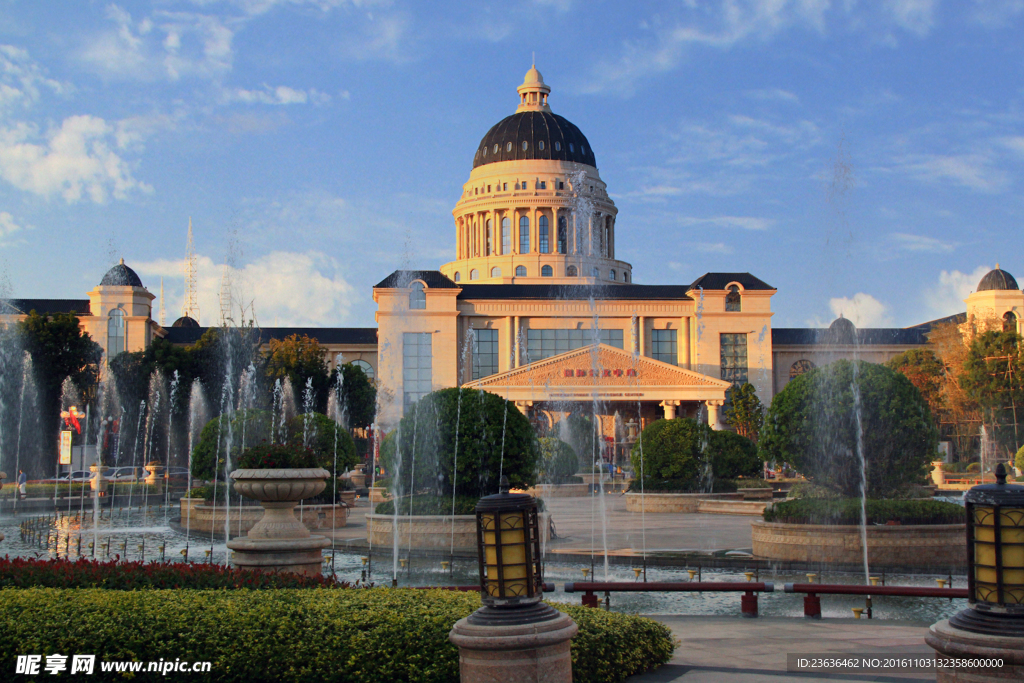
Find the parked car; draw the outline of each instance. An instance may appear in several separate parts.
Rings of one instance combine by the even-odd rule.
[[[117,467],[112,469],[107,477],[110,481],[117,482],[138,482],[145,478],[146,474],[142,467],[134,466],[136,467],[129,466],[127,467]]]
[[[188,468],[182,467],[168,467],[166,473],[166,479],[187,481],[189,477],[189,472]]]

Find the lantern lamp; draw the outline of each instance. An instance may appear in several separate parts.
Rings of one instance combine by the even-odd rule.
[[[508,479],[502,476],[499,494],[482,497],[476,506],[477,538],[482,603],[488,607],[513,607],[531,605],[540,602],[543,591],[537,500],[527,494],[513,494],[508,492]]]
[[[951,617],[948,624],[962,630],[991,635],[1024,637],[1024,486],[1006,483],[1007,472],[1001,462],[996,469],[996,483],[972,487],[965,495],[968,562],[968,608]]]

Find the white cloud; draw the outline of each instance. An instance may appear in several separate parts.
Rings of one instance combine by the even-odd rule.
[[[940,272],[938,284],[929,287],[924,293],[925,300],[935,318],[943,317],[965,311],[966,307],[964,301],[976,288],[980,281],[992,268],[987,265],[980,265],[972,273],[964,273],[957,270]]]
[[[702,217],[682,217],[678,219],[679,223],[685,226],[700,225],[712,225],[725,228],[737,228],[754,231],[761,231],[769,229],[774,225],[776,221],[772,219],[748,216],[726,216]]]
[[[39,101],[42,88],[58,95],[68,94],[73,89],[69,85],[47,77],[44,69],[32,60],[26,50],[10,45],[0,45],[0,109],[8,108],[18,105],[27,108]]]
[[[353,304],[360,298],[341,272],[342,266],[334,259],[315,252],[304,253],[273,251],[243,266],[227,268],[232,292],[232,316],[241,318],[240,309],[248,320],[254,310],[257,323],[263,327],[341,325],[348,321]],[[201,324],[205,326],[220,324],[220,293],[225,267],[206,256],[197,256],[197,282]],[[153,282],[163,276],[167,295],[168,324],[179,315],[183,299],[183,260],[161,260],[131,264],[154,292]]]
[[[68,203],[80,201],[84,196],[96,203],[105,203],[111,195],[117,199],[125,199],[134,191],[151,192],[152,188],[134,177],[131,166],[112,148],[118,148],[118,128],[95,116],[72,116],[64,120],[60,126],[41,135],[35,125],[23,123],[0,129],[0,178],[21,190],[48,197],[59,193]]]
[[[752,99],[767,101],[772,101],[799,104],[800,98],[792,92],[777,88],[770,89],[759,89],[746,91],[746,95]]]
[[[0,246],[6,246],[12,243],[12,236],[23,229],[22,226],[18,225],[11,214],[5,211],[0,211]]]
[[[1024,0],[974,0],[975,6],[973,16],[974,20],[983,25],[990,28],[1001,28],[1007,26],[1019,15],[1024,12]]]
[[[947,242],[931,237],[901,233],[894,233],[891,237],[896,249],[912,252],[939,253],[948,253],[953,251],[956,245],[952,243]]]
[[[331,100],[330,95],[311,88],[307,91],[286,86],[280,86],[272,87],[265,84],[259,89],[249,90],[241,88],[225,92],[224,97],[225,101],[249,104],[257,104],[283,105],[312,103],[315,104],[328,104]]]
[[[1023,156],[1024,156],[1024,136],[1004,137],[1001,141],[1007,148]]]
[[[81,55],[82,59],[100,73],[109,77],[148,80],[163,78],[177,80],[185,77],[216,78],[228,73],[232,68],[234,31],[219,18],[200,14],[161,11],[140,20],[135,20],[127,10],[113,4],[107,7],[107,17],[114,24],[114,28],[91,38]]]
[[[728,254],[733,253],[733,248],[723,243],[717,243],[697,242],[690,245],[698,251],[705,253]]]
[[[884,327],[891,325],[892,321],[885,304],[866,293],[857,293],[852,297],[831,298],[829,302],[830,308],[835,316],[841,315],[850,320],[859,328]]]
[[[929,182],[952,182],[981,192],[994,193],[1004,190],[1009,184],[1009,176],[1003,171],[994,167],[992,159],[988,155],[974,153],[957,155],[916,155],[906,156],[896,160],[896,168],[919,180]]]
[[[885,4],[886,11],[890,14],[897,25],[922,37],[927,35],[934,26],[935,19],[934,14],[937,0],[888,0]]]

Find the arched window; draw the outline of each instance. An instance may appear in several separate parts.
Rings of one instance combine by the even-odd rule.
[[[546,215],[541,215],[538,219],[539,240],[538,249],[540,253],[549,253],[550,251],[549,228],[548,219]]]
[[[371,364],[364,360],[355,360],[350,363],[355,367],[360,368],[371,382],[373,381],[374,377],[374,370]]]
[[[519,223],[519,254],[528,254],[530,249],[529,226],[529,218],[526,216],[521,216]]]
[[[454,273],[454,281],[458,283],[461,279],[461,273],[457,271],[457,272]]]
[[[628,271],[624,271],[623,276],[623,280],[626,284],[630,282],[630,274]]]
[[[409,296],[409,309],[426,309],[426,298],[423,284],[419,282],[412,282],[411,289]]]
[[[789,372],[789,379],[791,380],[815,368],[815,364],[807,359],[802,359],[793,363]]]
[[[492,278],[495,277],[501,277],[501,268],[499,267],[493,267],[491,270],[490,275]]]
[[[486,243],[487,255],[491,255],[494,254],[493,227],[492,220],[488,219],[486,222]]]
[[[567,235],[566,218],[561,215],[558,219],[557,250],[557,253],[561,254],[565,254],[567,249]]]
[[[566,276],[573,277],[577,276],[577,270],[576,266],[571,265],[566,268]]]
[[[553,270],[550,265],[546,265],[542,267],[541,272],[542,277],[553,277]]]
[[[472,269],[470,272],[470,280],[475,280],[479,279],[479,273],[478,269]]]
[[[609,279],[615,282],[616,278],[616,271],[613,269],[610,270]]]
[[[125,351],[125,328],[124,311],[120,309],[114,309],[109,313],[108,326],[107,355],[108,359],[112,359],[117,355]]]
[[[1016,332],[1017,328],[1017,318],[1014,312],[1008,310],[1003,316],[1003,332]]]
[[[599,270],[597,267],[593,267],[592,270],[592,275],[595,279],[599,278]]]
[[[738,286],[736,285],[729,285],[725,303],[725,310],[728,312],[737,312],[741,311],[741,298]]]
[[[527,276],[527,270],[525,266],[517,266],[515,270],[515,275],[518,277],[523,277]]]
[[[508,217],[504,217],[501,221],[501,254],[509,254],[511,250],[510,243],[510,222]]]

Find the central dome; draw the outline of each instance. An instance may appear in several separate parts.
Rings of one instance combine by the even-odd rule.
[[[507,117],[492,127],[483,138],[474,156],[474,168],[487,164],[507,161],[540,159],[575,162],[596,167],[596,159],[589,142],[578,127],[563,117],[546,111],[522,111]]]

